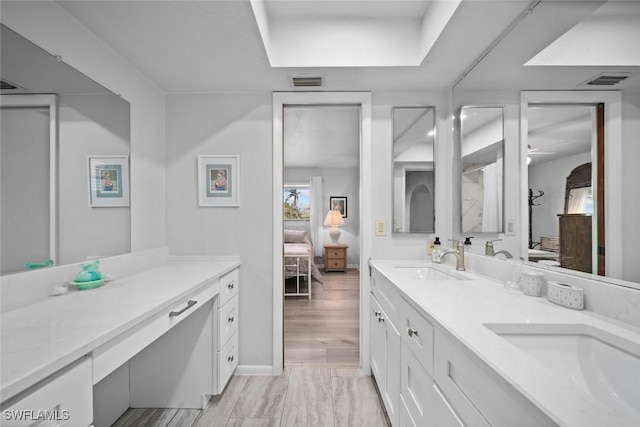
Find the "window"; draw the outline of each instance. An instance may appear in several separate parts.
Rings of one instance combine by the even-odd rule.
[[[285,185],[283,194],[284,200],[284,220],[303,220],[308,221],[310,218],[310,185]]]

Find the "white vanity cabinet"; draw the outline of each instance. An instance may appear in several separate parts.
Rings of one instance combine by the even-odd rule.
[[[43,427],[50,426],[73,427],[86,427],[92,424],[93,420],[92,381],[92,373],[91,360],[88,356],[83,358],[60,371],[2,405],[2,418],[0,422],[1,426],[16,427]]]
[[[239,277],[238,270],[236,269],[220,278],[220,295],[216,312],[217,318],[217,337],[216,354],[214,368],[215,377],[214,380],[214,394],[220,394],[223,390],[238,364],[238,339],[239,305],[238,306]]]
[[[397,327],[399,315],[398,306],[400,302],[399,296],[390,283],[380,276],[374,274],[371,281],[372,285],[372,294],[370,298],[370,315],[371,367],[387,413],[392,425],[397,425],[399,413],[400,375],[400,334]]]

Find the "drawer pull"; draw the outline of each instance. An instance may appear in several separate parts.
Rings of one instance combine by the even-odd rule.
[[[230,355],[227,360],[229,361],[227,362],[233,362],[234,360],[234,355]]]
[[[227,287],[230,291],[231,290],[234,288],[234,281],[231,281],[228,285],[227,283]]]
[[[169,313],[169,317],[173,317],[181,315],[184,312],[196,304],[197,304],[197,301],[193,300],[189,300],[186,307],[179,311],[172,311]]]
[[[409,327],[407,331],[409,336],[409,337],[413,337],[418,335],[418,331]]]
[[[228,323],[233,323],[234,321],[234,317],[232,316],[228,318]]]

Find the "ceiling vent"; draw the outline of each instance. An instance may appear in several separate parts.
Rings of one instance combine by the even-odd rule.
[[[292,76],[291,81],[294,87],[300,88],[319,87],[323,86],[323,76]]]
[[[6,80],[2,79],[1,81],[0,79],[0,90],[15,90],[19,88],[19,87]]]
[[[593,78],[588,80],[581,85],[594,86],[613,86],[618,84],[630,76],[626,74],[601,74]]]

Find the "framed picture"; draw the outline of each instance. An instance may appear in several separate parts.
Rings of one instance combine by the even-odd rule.
[[[240,187],[239,173],[240,164],[239,155],[226,155],[222,156],[214,155],[200,155],[198,158],[198,196],[199,206],[208,207],[239,207]]]
[[[347,197],[330,197],[330,209],[333,210],[338,209],[341,213],[343,218],[347,218]]]
[[[130,206],[129,184],[129,159],[127,155],[121,156],[88,156],[89,203],[91,207],[126,207]]]

